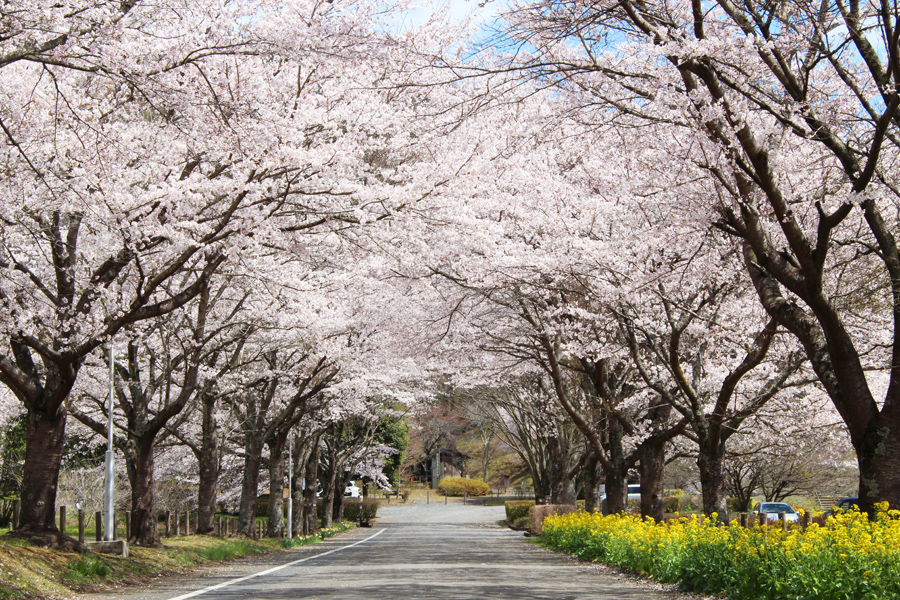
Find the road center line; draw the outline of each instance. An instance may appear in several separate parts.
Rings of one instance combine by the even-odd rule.
[[[326,552],[296,560],[270,569],[224,582],[219,584],[170,599],[171,600],[185,600],[215,590],[257,577],[263,576],[303,562],[328,555],[345,549],[350,548],[368,541],[383,533],[384,529],[381,529],[370,537],[339,548],[336,548]]]

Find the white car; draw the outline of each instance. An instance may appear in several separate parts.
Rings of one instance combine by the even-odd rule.
[[[760,502],[755,506],[751,514],[755,515],[759,517],[764,514],[767,521],[778,521],[780,513],[784,513],[785,517],[788,522],[799,522],[799,515],[789,504],[782,502]]]
[[[641,496],[639,483],[632,485],[627,485],[627,499],[639,499]],[[602,493],[600,498],[602,500],[606,499],[606,493]]]
[[[355,485],[355,481],[349,481],[349,485],[345,488],[344,493],[344,497],[359,498],[361,494],[361,488]]]

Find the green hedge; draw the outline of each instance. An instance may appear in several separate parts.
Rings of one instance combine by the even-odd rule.
[[[507,523],[514,524],[517,519],[529,516],[531,507],[536,503],[532,500],[523,500],[521,501],[506,501],[505,504],[506,517]]]
[[[361,503],[354,500],[345,499],[343,510],[345,520],[355,522],[369,522],[375,519],[377,513],[378,505],[377,500],[363,500]]]
[[[490,494],[490,488],[488,484],[482,481],[459,477],[446,477],[440,481],[438,488],[444,495],[458,497],[466,495],[469,496],[485,496]]]

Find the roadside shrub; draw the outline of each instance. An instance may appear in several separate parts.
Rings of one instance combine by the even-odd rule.
[[[681,504],[682,496],[678,495],[674,495],[670,496],[664,496],[664,512],[669,513],[675,513],[680,512],[681,508]]]
[[[679,584],[682,589],[709,595],[726,596],[731,600],[844,600],[850,598],[885,600],[900,597],[900,511],[887,511],[886,503],[877,517],[871,521],[865,513],[853,512],[836,515],[820,525],[782,531],[780,527],[757,526],[750,529],[740,527],[736,520],[727,526],[711,519],[682,518],[659,524],[628,515],[602,515],[581,513],[549,516],[543,523],[546,543],[551,549],[564,551],[583,560],[603,562],[653,576],[660,581]]]
[[[490,491],[489,485],[483,481],[475,480],[459,477],[446,477],[438,484],[438,488],[445,496],[461,497],[465,495],[470,496],[484,496],[489,495]]]
[[[363,522],[369,522],[375,519],[378,507],[378,500],[364,500],[360,502],[352,501],[345,501],[344,506],[344,520],[358,523]]]
[[[507,523],[511,523],[513,527],[520,529],[531,529],[532,524],[532,520],[530,516],[526,515],[526,516],[519,517],[512,521]]]
[[[523,500],[521,501],[506,501],[505,503],[506,519],[508,523],[514,523],[517,519],[529,517],[531,508],[536,503],[532,500]]]

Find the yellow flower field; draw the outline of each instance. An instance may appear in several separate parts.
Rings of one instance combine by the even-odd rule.
[[[603,562],[650,575],[664,582],[679,583],[683,589],[710,594],[724,593],[734,600],[884,600],[900,598],[900,511],[888,510],[885,504],[874,521],[856,511],[836,515],[823,526],[812,524],[808,529],[785,532],[778,527],[741,528],[735,521],[726,526],[710,519],[702,523],[695,517],[660,523],[625,514],[605,516],[583,512],[549,517],[544,522],[545,538],[550,548],[566,552],[583,560]]]

